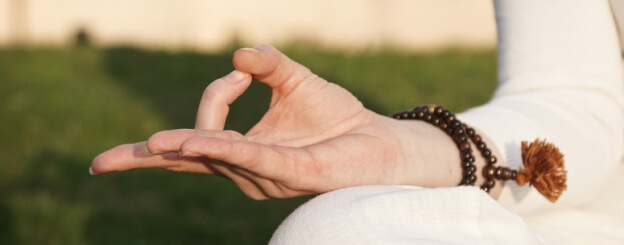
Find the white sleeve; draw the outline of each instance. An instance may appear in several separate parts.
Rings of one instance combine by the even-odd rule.
[[[513,169],[522,166],[520,144],[522,140],[532,141],[536,138],[546,139],[558,146],[564,155],[565,165],[568,172],[568,187],[556,204],[552,204],[531,187],[520,187],[508,180],[499,201],[504,206],[517,213],[523,214],[534,213],[564,206],[576,206],[587,202],[602,188],[621,159],[624,148],[624,102],[622,64],[616,26],[607,0],[524,0],[520,1],[506,0],[494,0],[499,40],[498,75],[499,85],[491,101],[484,105],[462,113],[458,117],[479,130],[495,142],[497,148],[502,152],[504,161]]]

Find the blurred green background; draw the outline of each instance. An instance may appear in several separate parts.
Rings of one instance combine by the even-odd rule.
[[[91,160],[99,153],[118,144],[145,140],[159,130],[193,127],[197,103],[204,88],[213,80],[232,71],[231,56],[233,49],[211,54],[147,50],[129,47],[99,48],[84,45],[68,47],[0,47],[0,244],[264,244],[286,216],[310,197],[280,200],[254,201],[244,196],[234,185],[223,179],[205,175],[169,172],[155,169],[91,176],[87,172]],[[387,49],[357,53],[323,49],[307,44],[292,44],[278,48],[319,75],[348,89],[368,107],[382,114],[387,114],[425,103],[439,103],[458,111],[487,101],[495,86],[495,51],[450,50],[416,54]],[[255,83],[232,107],[226,128],[242,131],[249,129],[268,107],[270,92],[261,84]]]

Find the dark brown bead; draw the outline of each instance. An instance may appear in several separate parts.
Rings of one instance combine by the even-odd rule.
[[[468,171],[469,170],[473,172],[477,171],[476,170],[476,168],[473,164],[472,166],[468,167]]]
[[[490,188],[494,187],[495,185],[495,181],[491,179],[489,181],[488,179],[485,183],[486,186]]]
[[[463,142],[468,140],[466,136],[462,134],[456,134],[452,137],[454,141],[460,143],[458,142]]]
[[[465,150],[470,149],[470,145],[467,141],[463,141],[465,142],[462,142],[459,146],[460,151],[464,151]]]
[[[469,179],[463,179],[460,183],[460,185],[469,186],[470,184],[471,186],[470,181]]]
[[[474,136],[475,132],[475,130],[471,128],[468,128],[467,126],[466,131],[467,135],[471,137]]]
[[[438,125],[440,125],[438,124],[442,121],[438,118],[434,118],[432,121],[433,124]]]
[[[392,117],[396,119],[401,119],[401,118],[400,114],[394,114]]]
[[[425,115],[425,113],[421,111],[422,112],[418,112],[416,117],[419,119],[422,119]]]
[[[408,116],[409,116],[410,119],[415,119],[417,114],[417,113],[413,111],[411,112],[410,112]]]
[[[476,162],[475,161],[475,158],[472,156],[467,159],[467,160],[471,162],[472,163]]]
[[[462,161],[462,165],[461,165],[463,169],[466,169],[474,165],[470,162],[468,161]]]
[[[465,169],[464,168],[463,173],[464,176],[469,175],[473,175],[474,173],[475,172],[468,170],[470,169]]]
[[[451,121],[455,120],[455,116],[454,115],[450,115],[447,117],[443,119],[447,120],[445,121],[450,124]]]
[[[510,179],[514,179],[515,180],[516,179],[517,171],[516,170],[512,170],[511,172]]]
[[[455,129],[454,127],[454,134],[465,134],[465,132],[464,128],[460,127],[456,127]]]
[[[451,127],[447,127],[445,130],[445,131],[448,135],[452,135],[453,131],[453,128]]]
[[[495,164],[497,161],[496,157],[492,156],[488,158],[488,164]]]
[[[509,180],[511,176],[511,170],[507,168],[504,168],[502,174],[502,179],[505,180]]]
[[[494,178],[495,177],[496,167],[492,166],[486,166],[483,170],[483,175],[488,179]]]
[[[489,188],[485,186],[481,186],[481,189],[484,191],[489,193],[490,188],[489,190]]]
[[[477,180],[475,175],[470,176],[473,177],[475,177],[469,181],[470,186],[471,185],[474,185],[476,183],[476,179]]]
[[[502,169],[501,167],[497,167],[495,171],[495,175],[497,179],[501,179],[502,175]]]
[[[444,107],[438,105],[438,106],[435,107],[434,112],[437,115],[443,114],[441,113],[445,110]]]
[[[449,124],[452,128],[456,128],[460,126],[461,124],[461,122],[457,120],[453,119],[454,120],[451,120]]]
[[[481,151],[482,155],[482,156],[486,157],[490,157],[491,155],[491,151],[488,149],[484,149]]]
[[[481,142],[482,140],[480,136],[478,135],[474,135],[474,136],[470,138],[476,143]]]
[[[445,122],[441,121],[438,125],[441,129],[446,129],[448,126]]]
[[[442,118],[446,119],[448,117],[452,115],[453,114],[449,111],[445,109],[446,110],[443,110],[441,114]]]
[[[460,152],[462,157],[462,159],[465,159],[463,160],[470,158],[472,155],[473,157],[472,152],[469,148],[468,150],[465,150]]]
[[[408,112],[402,112],[401,114],[401,118],[408,118]]]
[[[429,122],[432,118],[432,115],[430,114],[425,114],[423,118],[425,120]]]
[[[476,143],[477,148],[480,150],[482,150],[486,148],[487,147],[485,143],[483,142],[478,142],[480,143]]]

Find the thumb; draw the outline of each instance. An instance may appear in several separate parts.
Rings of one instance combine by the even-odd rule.
[[[290,91],[302,81],[306,78],[312,75],[311,71],[306,67],[292,60],[282,53],[270,45],[263,44],[254,48],[243,48],[238,50],[234,53],[233,62],[234,67],[240,71],[250,73],[258,80],[266,84],[273,89],[278,89],[278,91],[286,93]]]
[[[223,130],[230,105],[248,88],[251,83],[251,78],[250,74],[235,70],[229,74],[211,83],[204,91],[198,109],[196,120],[195,128],[205,130]]]

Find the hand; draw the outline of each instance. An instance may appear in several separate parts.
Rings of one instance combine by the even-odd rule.
[[[421,122],[404,122],[381,116],[363,107],[362,103],[346,90],[315,75],[310,70],[288,58],[270,46],[262,45],[254,49],[242,49],[235,52],[233,62],[235,71],[211,83],[206,89],[199,106],[195,129],[180,129],[156,133],[146,142],[119,146],[101,154],[94,160],[91,171],[96,174],[140,168],[156,168],[221,175],[235,182],[245,194],[255,199],[280,198],[321,193],[350,186],[382,184],[396,184],[430,186],[455,186],[461,177],[461,170],[454,158],[447,157],[457,151],[451,140],[440,130]],[[232,131],[222,131],[230,105],[250,85],[252,76],[272,89],[272,97],[269,109],[260,121],[245,135]]]

